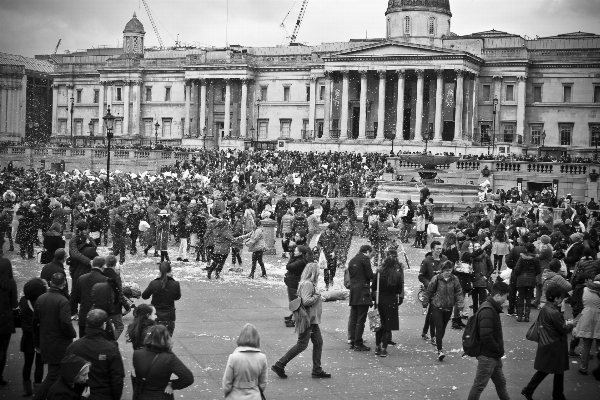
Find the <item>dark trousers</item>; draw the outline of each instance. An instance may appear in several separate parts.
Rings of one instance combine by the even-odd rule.
[[[24,363],[22,371],[22,379],[25,383],[31,380],[31,371],[35,360],[35,364],[34,381],[36,383],[41,383],[43,378],[44,372],[44,365],[41,359],[41,354],[34,352],[32,353],[23,353],[24,357]]]
[[[473,313],[474,315],[477,311],[479,306],[480,305],[486,300],[487,296],[487,292],[486,288],[480,287],[474,287],[471,292],[471,294],[473,302]]]
[[[168,251],[161,250],[161,263],[166,260],[166,261],[170,261],[168,253]]]
[[[34,255],[34,245],[33,247],[34,241],[30,239],[32,238],[27,238],[25,242],[22,241],[20,244],[20,255],[24,258],[26,253],[28,257],[32,258]]]
[[[435,326],[435,333],[437,350],[439,351],[443,349],[443,339],[447,325],[451,318],[452,310],[448,310],[440,309],[432,305],[429,307],[432,308],[431,314],[432,322]]]
[[[260,265],[261,269],[263,275],[266,275],[266,270],[263,261],[263,250],[259,250],[252,253],[252,255],[251,274],[254,274],[256,267],[257,262]]]
[[[501,400],[510,400],[506,386],[506,380],[502,368],[503,366],[501,358],[492,358],[481,355],[477,357],[478,363],[474,382],[469,394],[468,400],[479,400],[482,393],[491,379],[495,386],[498,397]]]
[[[79,338],[81,338],[85,336],[86,326],[84,325],[80,325],[78,326],[79,330]]]
[[[318,324],[312,324],[302,333],[298,335],[297,343],[275,364],[280,367],[283,368],[293,359],[307,348],[309,340],[313,342],[313,352],[312,356],[313,364],[313,372],[320,372],[321,368],[321,360],[323,341],[320,329]]]
[[[46,377],[35,394],[33,400],[45,400],[48,392],[53,384],[59,379],[60,375],[60,368],[61,364],[48,364],[48,371]]]
[[[326,257],[327,261],[327,267],[324,271],[324,281],[327,286],[331,285],[333,284],[333,280],[335,276],[337,268],[337,258],[335,257]]]
[[[390,342],[392,338],[392,332],[383,328],[376,332],[376,345],[379,346],[381,345],[384,349],[386,349]]]
[[[241,267],[242,263],[242,259],[240,253],[240,249],[236,247],[232,247],[232,258],[231,256],[232,261],[232,265],[236,266],[236,259],[239,264]]]
[[[223,268],[224,265],[226,261],[228,254],[214,254],[213,256],[213,260],[210,271],[216,271],[217,274],[219,274]]]
[[[502,265],[504,256],[502,255],[494,255],[494,266],[495,270],[499,271],[502,269]]]
[[[133,254],[138,251],[137,250],[136,243],[139,235],[139,231],[133,231],[130,233],[131,245],[131,253]]]
[[[125,254],[126,250],[125,239],[123,238],[115,238],[113,241],[113,253],[115,257],[119,256],[119,262],[124,264],[125,260]]]
[[[349,326],[350,329],[349,334],[349,338],[352,344],[359,346],[363,345],[363,336],[365,325],[366,320],[369,307],[368,305],[352,305],[351,308]]]
[[[5,367],[7,359],[7,352],[12,334],[11,333],[8,333],[4,334],[0,334],[0,379],[3,375],[3,371]]]
[[[206,260],[209,264],[212,262],[214,255],[214,245],[210,245],[212,246],[206,246]]]
[[[422,335],[426,335],[428,330],[430,331],[430,337],[432,338],[435,336],[436,332],[435,324],[432,321],[431,314],[432,316],[432,307],[430,304],[428,308],[427,307],[427,312],[425,316],[425,320],[422,332]]]
[[[553,385],[552,398],[557,400],[564,399],[564,374],[554,374]],[[549,374],[541,371],[536,371],[528,384],[523,390],[532,395],[536,389],[539,385]]]
[[[531,300],[533,297],[534,287],[521,287],[517,288],[518,295],[517,302],[517,308],[521,308],[522,309],[526,307],[531,307]]]
[[[510,314],[514,314],[515,312],[515,307],[517,292],[516,283],[511,283],[510,285],[511,291],[508,297],[509,306],[508,307],[507,313]]]

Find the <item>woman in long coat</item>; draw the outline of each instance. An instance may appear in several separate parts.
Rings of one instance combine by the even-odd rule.
[[[576,327],[573,332],[574,336],[582,339],[583,343],[581,354],[581,366],[578,372],[587,376],[588,363],[590,356],[590,349],[595,338],[597,343],[600,342],[600,275],[596,275],[593,282],[589,280],[587,286],[584,290],[582,300],[584,308],[580,316]]]
[[[167,211],[163,209],[158,215],[156,221],[156,237],[155,250],[161,252],[161,258],[160,262],[166,261],[170,261],[167,251],[168,249],[168,244],[170,229],[170,222],[169,215]]]
[[[552,398],[564,400],[564,372],[569,369],[568,343],[568,333],[573,329],[573,325],[572,321],[566,322],[559,308],[564,297],[564,292],[559,287],[553,286],[548,289],[546,293],[547,303],[540,311],[538,318],[541,329],[534,365],[536,372],[528,384],[521,392],[527,400],[532,400],[534,391],[549,373],[554,375]]]
[[[398,306],[402,304],[404,296],[404,269],[398,258],[397,250],[392,249],[387,252],[387,256],[382,266],[373,280],[372,287],[372,293],[376,293],[379,289],[379,301],[377,305],[380,315],[382,328],[376,332],[376,349],[375,354],[386,358],[388,354],[387,347],[393,337],[391,331],[399,330]]]
[[[529,319],[534,289],[536,286],[536,276],[541,274],[541,269],[539,259],[536,253],[535,247],[531,242],[525,245],[526,251],[521,254],[514,269],[513,273],[516,278],[516,283],[518,295],[517,300],[517,321],[529,322]]]

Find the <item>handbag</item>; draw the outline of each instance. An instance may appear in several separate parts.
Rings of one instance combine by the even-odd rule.
[[[157,354],[154,358],[146,375],[147,376],[143,378],[139,377],[137,377],[131,373],[131,377],[133,389],[133,395],[132,400],[138,400],[140,396],[141,392],[146,381],[146,377],[151,373],[152,367],[159,354]]]
[[[376,299],[373,311],[368,311],[367,316],[369,320],[370,330],[373,332],[378,332],[381,328],[381,320],[380,315],[378,310],[379,294],[380,275],[378,271],[377,276],[377,284]]]
[[[528,340],[536,342],[541,346],[545,346],[553,342],[551,335],[547,331],[541,322],[540,319],[542,312],[540,312],[535,322],[531,326],[528,330],[525,337]]]

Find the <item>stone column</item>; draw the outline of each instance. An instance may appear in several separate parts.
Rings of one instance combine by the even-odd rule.
[[[495,143],[499,143],[501,137],[503,142],[504,137],[499,135],[501,128],[500,124],[501,118],[500,119],[501,111],[501,100],[502,84],[503,76],[493,76],[493,80],[495,84],[494,87],[494,98],[498,98],[498,103],[496,107],[496,112],[495,121],[493,126],[494,130],[493,134],[496,135],[495,139]],[[493,109],[493,98],[492,100],[492,111]]]
[[[367,70],[358,70],[361,76],[360,93],[360,105],[359,128],[359,139],[365,139],[366,135],[367,99]]]
[[[231,79],[225,79],[226,88],[225,103],[224,129],[224,133],[225,137],[229,136],[231,120]],[[219,138],[219,144],[221,139]]]
[[[404,100],[405,78],[405,71],[406,70],[402,69],[397,70],[398,78],[397,108],[396,131],[397,138],[403,139],[404,109]]]
[[[457,79],[456,94],[455,120],[455,125],[454,140],[462,140],[463,129],[463,113],[464,91],[464,70],[456,70]]]
[[[526,88],[525,88],[527,76],[517,76],[517,115],[516,134],[513,139],[514,143],[518,143],[517,139],[519,135],[524,139],[525,109],[525,102]]]
[[[183,136],[189,136],[190,134],[190,115],[191,93],[191,80],[187,79],[185,82],[185,106],[184,127]]]
[[[330,138],[331,116],[331,93],[332,71],[325,71],[325,82],[324,105],[324,119],[323,138],[328,139]]]
[[[125,81],[123,87],[124,92],[123,97],[124,101],[123,108],[123,136],[130,135],[129,122],[129,117],[130,95],[130,87],[131,81]]]
[[[315,124],[316,102],[316,89],[317,77],[311,74],[310,79],[310,89],[309,114],[309,129],[312,133],[312,138],[316,138],[315,128]],[[257,129],[258,131],[258,126]]]
[[[74,90],[74,86],[72,83],[68,83],[67,85],[66,83],[67,93],[67,124],[70,128],[67,134],[71,136],[75,136],[74,127],[74,118],[71,118],[71,97],[73,97]]]
[[[207,79],[200,79],[200,98],[199,100],[200,104],[200,108],[199,125],[200,133],[203,137],[205,135],[206,119],[206,101]]]
[[[341,119],[340,130],[341,128],[340,138],[349,138],[348,133],[348,122],[349,100],[349,92],[348,94],[349,86],[349,71],[345,70],[346,71],[342,71],[343,78],[342,79],[342,86]]]
[[[442,141],[443,125],[443,102],[444,80],[444,70],[440,69],[436,70],[437,75],[436,96],[435,123],[435,132],[433,140],[438,141]]]
[[[477,139],[475,133],[478,129],[478,107],[479,85],[479,74],[475,72],[474,76],[473,93],[473,97],[472,101],[473,105],[472,122],[473,136],[473,140]],[[479,133],[479,141],[481,138],[481,133]]]
[[[247,135],[247,105],[248,85],[249,79],[241,79],[241,97],[240,106],[241,110],[240,117],[240,137],[244,139]]]
[[[266,248],[263,254],[271,255],[276,255],[275,242],[275,229],[277,225],[277,222],[271,219],[261,220],[262,227],[263,229]]]
[[[417,92],[416,107],[415,116],[416,120],[415,125],[415,135],[414,140],[420,142],[422,141],[422,130],[423,110],[424,88],[424,70],[420,69],[416,69],[417,79]]]
[[[377,136],[380,140],[384,138],[385,111],[385,98],[386,84],[386,80],[387,70],[378,70],[379,82],[378,110],[378,123]]]
[[[103,124],[104,122],[103,117],[106,113],[104,108],[105,88],[105,83],[104,81],[100,81],[99,98],[98,103],[98,117],[99,121],[98,126],[98,130],[97,135],[102,136],[103,134]]]
[[[140,109],[141,93],[141,89],[142,81],[132,81],[133,89],[133,99],[132,122],[132,135],[140,136]]]
[[[58,132],[57,131],[58,126],[57,115],[57,108],[58,98],[59,84],[52,84],[53,95],[52,102],[52,121],[51,125],[52,129],[52,136],[56,136]],[[0,87],[0,102],[3,102],[4,98],[2,96],[2,90]],[[4,108],[4,104],[1,104],[2,108]],[[0,131],[2,131],[1,129],[0,127]]]
[[[110,107],[112,107],[113,91],[113,83],[111,82],[107,82],[107,89],[106,98],[107,108]],[[111,113],[114,113],[114,111],[111,111]]]

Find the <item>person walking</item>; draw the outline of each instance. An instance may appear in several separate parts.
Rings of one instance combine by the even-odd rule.
[[[81,338],[71,344],[66,351],[66,356],[75,355],[91,362],[90,375],[87,384],[90,389],[90,398],[96,400],[120,400],[123,392],[124,380],[125,373],[123,363],[118,344],[114,341],[108,339],[106,335],[106,327],[109,322],[107,313],[100,309],[92,309],[85,317],[86,324],[85,335]]]
[[[337,253],[340,247],[340,238],[337,232],[337,223],[329,223],[327,228],[318,239],[317,246],[324,254],[327,264],[326,268],[324,270],[324,279],[326,287],[327,291],[331,285],[332,287],[337,268]]]
[[[317,288],[319,273],[319,267],[317,263],[310,263],[305,268],[302,274],[300,283],[298,287],[298,295],[301,299],[301,306],[305,308],[308,320],[308,326],[302,330],[301,324],[296,321],[298,336],[297,343],[281,358],[270,369],[277,374],[280,378],[288,378],[285,369],[287,364],[307,348],[310,339],[313,344],[312,365],[312,378],[330,378],[331,374],[327,373],[322,369],[321,360],[323,341],[320,328],[322,309],[322,303],[321,296]]]
[[[126,342],[132,343],[133,351],[144,347],[144,341],[148,328],[155,325],[156,311],[152,305],[142,303],[136,307],[133,313],[134,317],[134,321],[127,327]]]
[[[384,357],[388,356],[387,348],[391,341],[392,337],[392,331],[399,331],[398,307],[403,303],[404,295],[404,268],[398,259],[398,252],[392,249],[387,251],[387,255],[382,265],[377,272],[378,276],[373,277],[372,289],[372,293],[378,292],[379,302],[373,305],[378,309],[381,320],[381,329],[376,332],[376,347],[375,354]]]
[[[146,300],[152,297],[151,304],[156,309],[157,323],[165,325],[168,329],[171,337],[175,329],[176,313],[175,302],[181,298],[181,293],[180,284],[172,277],[171,266],[168,261],[163,261],[159,267],[160,277],[152,280],[142,294],[142,299]]]
[[[454,266],[451,261],[445,261],[441,266],[441,272],[432,279],[427,288],[424,294],[423,307],[431,306],[431,317],[432,321],[435,325],[436,345],[438,352],[438,360],[443,361],[445,357],[442,340],[445,334],[446,327],[451,317],[454,305],[458,305],[462,309],[464,300],[460,283],[458,278],[452,274]]]
[[[72,325],[69,301],[63,291],[66,284],[66,276],[59,272],[52,276],[48,292],[41,295],[35,302],[32,327],[35,350],[40,353],[44,364],[48,364],[46,377],[34,395],[34,400],[42,400],[46,398],[49,389],[59,377],[60,365],[68,347],[77,335]]]
[[[364,345],[363,334],[368,311],[369,308],[372,304],[370,287],[370,283],[374,276],[371,265],[371,260],[374,255],[374,249],[369,245],[362,245],[357,255],[351,259],[348,266],[348,270],[350,277],[350,294],[349,298],[350,312],[348,327],[349,330],[348,335],[350,342],[350,348],[356,351],[369,351],[372,349]]]
[[[267,359],[265,354],[260,351],[260,337],[256,328],[250,324],[246,324],[243,328],[237,340],[237,347],[231,355],[229,355],[222,380],[222,387],[226,400],[260,399],[265,391],[267,386],[268,378]]]
[[[112,301],[105,310],[108,315],[110,323],[113,324],[115,340],[118,340],[124,329],[123,316],[129,313],[131,309],[128,302],[123,293],[121,276],[119,274],[115,269],[117,262],[116,256],[112,255],[108,255],[105,260],[106,264],[102,274],[107,277],[106,288],[105,294],[106,293],[100,301],[105,301],[110,298]],[[92,290],[92,294],[95,291],[98,285],[96,284]],[[94,305],[96,304],[96,300],[94,298]],[[125,312],[123,315],[123,308]]]
[[[163,208],[157,216],[155,222],[156,232],[155,251],[160,251],[160,263],[165,261],[169,262],[168,247],[169,236],[170,230],[170,214]]]
[[[266,278],[266,270],[263,261],[263,255],[266,245],[264,238],[264,232],[262,228],[261,220],[257,218],[255,221],[253,230],[240,238],[245,241],[245,245],[248,246],[248,251],[252,253],[251,270],[248,278],[253,280],[257,262],[260,265],[262,273],[261,277]]]
[[[286,266],[286,273],[284,277],[284,283],[286,284],[288,296],[288,301],[290,302],[298,297],[297,291],[301,276],[304,269],[309,261],[310,254],[310,250],[308,247],[300,245],[295,247],[293,253]],[[284,317],[286,327],[294,327],[295,323],[292,318],[294,314]]]
[[[103,273],[105,262],[105,258],[101,257],[95,257],[92,261],[92,268],[90,272],[81,276],[74,284],[70,299],[71,307],[71,312],[73,316],[77,315],[79,330],[79,337],[81,338],[85,335],[86,325],[86,319],[87,313],[91,310],[93,305],[92,290],[97,283],[105,283],[108,279]]]
[[[471,259],[473,274],[473,282],[472,284],[473,288],[471,294],[473,301],[473,313],[476,313],[479,306],[481,304],[487,299],[487,291],[491,276],[494,272],[494,268],[490,259],[485,250],[490,244],[489,239],[486,239],[485,246],[481,246],[481,244],[477,242],[473,243],[473,251]]]
[[[33,337],[33,317],[34,305],[36,301],[42,294],[46,293],[48,285],[44,279],[40,278],[33,278],[24,284],[23,291],[24,295],[19,302],[19,306],[21,313],[22,335],[20,345],[20,350],[23,354],[24,358],[24,362],[22,371],[23,387],[23,397],[33,396],[34,388],[36,392],[42,381],[44,373],[44,364],[41,358],[41,354],[36,352]],[[35,361],[34,381],[32,386],[31,377],[31,371]]]
[[[435,240],[430,243],[430,252],[427,253],[421,264],[418,279],[426,290],[430,282],[440,271],[441,265],[449,259],[446,256],[441,254],[443,249],[442,245],[439,241]],[[424,341],[430,339],[427,333],[428,329],[430,331],[431,339],[431,344],[435,346],[436,344],[435,324],[432,323],[431,316],[432,308],[427,304],[423,304],[425,316],[425,320],[421,337]]]
[[[481,395],[491,378],[495,386],[499,400],[510,400],[507,390],[505,377],[503,371],[502,357],[504,356],[505,352],[502,327],[500,316],[502,312],[502,306],[507,300],[510,290],[509,285],[503,282],[496,282],[492,287],[490,295],[481,305],[476,316],[477,332],[479,339],[479,350],[476,355],[478,364],[476,370],[476,375],[467,400],[479,400]]]
[[[11,261],[6,258],[2,257],[2,251],[0,248],[0,339],[0,388],[5,386],[9,383],[3,379],[3,372],[7,362],[8,348],[12,334],[16,333],[14,324],[13,311],[19,307],[18,298],[17,285],[14,279]]]
[[[564,374],[569,368],[568,345],[568,334],[573,328],[574,323],[571,321],[565,321],[564,317],[560,310],[560,306],[564,297],[564,293],[559,287],[553,286],[546,291],[546,295],[547,303],[540,311],[538,316],[539,326],[544,331],[544,335],[540,336],[536,353],[534,365],[535,373],[526,387],[522,390],[521,394],[528,400],[533,400],[533,394],[541,382],[550,374],[554,374],[552,398],[556,400],[565,400],[564,391]]]
[[[526,251],[521,254],[513,272],[516,278],[516,284],[518,293],[517,304],[517,322],[529,322],[529,320],[534,289],[536,285],[536,276],[541,273],[540,263],[533,243],[527,243],[525,246]]]
[[[174,390],[182,390],[194,384],[194,375],[172,351],[172,339],[166,327],[161,324],[149,327],[144,342],[144,348],[135,350],[133,354],[133,369],[132,374],[138,382],[144,380],[134,388],[134,396],[139,393],[139,400],[174,400]],[[176,379],[171,379],[172,375],[176,375]]]
[[[581,365],[579,371],[580,374],[587,375],[590,356],[590,351],[592,344],[595,338],[597,345],[600,341],[600,274],[586,282],[587,286],[583,291],[582,301],[584,307],[575,329],[573,331],[573,336],[584,342],[581,350]]]
[[[127,210],[124,205],[117,207],[115,212],[114,219],[113,242],[113,253],[115,256],[119,256],[119,260],[120,264],[125,264],[126,244],[126,239],[128,235],[127,220],[129,216],[128,208]]]
[[[52,262],[55,254],[56,250],[65,248],[65,241],[61,233],[61,224],[55,221],[47,232],[43,234],[43,247],[45,251],[43,252],[44,256],[42,258],[41,263],[46,264]]]
[[[66,275],[66,273],[64,265],[67,257],[65,249],[61,248],[58,248],[53,255],[53,259],[42,268],[40,275],[40,277],[46,281],[47,285],[49,285],[51,279],[54,274],[58,272],[62,273]],[[65,294],[69,294],[68,283],[65,288]]]
[[[47,400],[81,400],[89,397],[90,393],[89,387],[86,384],[88,380],[91,363],[76,355],[70,355],[63,359],[60,366],[60,377],[52,386],[48,394]]]
[[[208,272],[207,277],[210,281],[213,272],[215,272],[215,279],[219,279],[222,270],[229,254],[229,248],[233,245],[235,240],[232,233],[229,223],[219,214],[216,224],[215,224],[212,232],[214,239],[214,248],[213,261]]]

